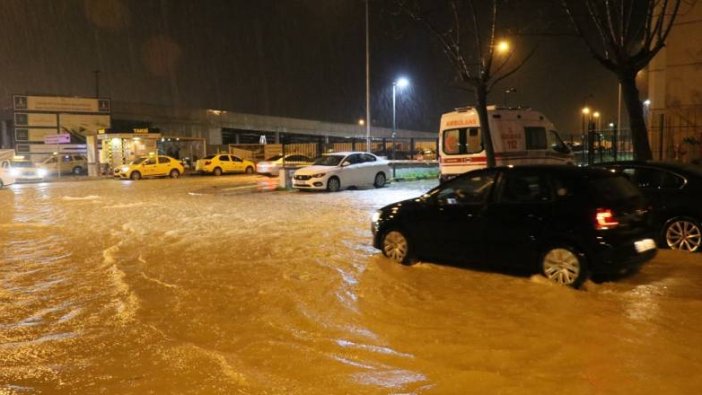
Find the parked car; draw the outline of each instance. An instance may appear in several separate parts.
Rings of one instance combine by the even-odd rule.
[[[372,217],[373,244],[388,257],[403,264],[410,264],[418,258],[450,262],[483,264],[490,268],[542,273],[553,282],[578,288],[590,276],[617,275],[626,273],[654,257],[657,249],[651,231],[649,209],[641,192],[625,178],[604,170],[563,165],[534,165],[521,167],[500,167],[471,171],[438,186],[420,197],[391,204],[377,211]]]
[[[671,162],[631,162],[606,163],[596,165],[608,168],[628,178],[643,191],[644,195],[649,199],[653,207],[653,220],[658,233],[659,244],[673,249],[679,249],[692,252],[702,250],[702,167]]]
[[[293,188],[303,190],[326,190],[330,192],[335,192],[351,186],[373,186],[377,188],[383,187],[391,173],[388,161],[378,158],[376,155],[364,152],[340,152],[322,155],[314,161],[313,165],[295,171],[293,179]]]
[[[257,163],[256,167],[257,173],[272,176],[278,176],[280,169],[284,166],[293,166],[302,167],[311,165],[313,163],[313,159],[304,155],[298,154],[291,154],[283,156],[284,155],[279,154]]]
[[[125,179],[139,180],[144,177],[163,177],[167,176],[173,178],[177,178],[184,173],[184,169],[179,160],[168,156],[160,155],[151,155],[137,158],[129,164],[121,167],[118,174],[120,178]]]
[[[9,174],[18,182],[30,182],[43,181],[48,173],[46,169],[37,167],[34,163],[28,160],[20,159],[14,159],[10,161],[6,161],[6,166],[9,171]]]
[[[255,165],[253,161],[245,160],[235,155],[225,154],[216,154],[207,156],[197,161],[195,169],[198,173],[214,174],[215,176],[219,176],[225,173],[240,173],[253,174],[255,170]]]
[[[57,175],[60,170],[60,174],[71,174],[76,175],[87,174],[87,160],[84,155],[70,154],[61,154],[59,155],[52,155],[37,165],[37,167],[45,170],[48,175]]]

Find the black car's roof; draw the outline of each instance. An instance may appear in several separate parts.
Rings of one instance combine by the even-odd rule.
[[[640,166],[663,169],[680,173],[686,176],[692,176],[702,178],[702,167],[684,163],[668,161],[650,161],[631,161],[609,162],[599,163],[592,166],[599,167],[626,166]]]
[[[594,167],[584,167],[569,165],[538,164],[537,164],[532,165],[525,165],[503,166],[494,167],[497,169],[505,171],[530,170],[541,171],[543,172],[565,174],[601,174],[608,171],[606,169]]]

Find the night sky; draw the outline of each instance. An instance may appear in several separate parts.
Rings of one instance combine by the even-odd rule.
[[[99,70],[99,95],[121,101],[195,107],[346,123],[354,123],[365,115],[365,40],[364,1],[355,0],[0,0],[0,104],[7,110],[12,94],[34,94],[76,96],[95,96],[95,70]],[[399,128],[430,131],[437,130],[440,113],[474,102],[472,93],[458,90],[453,83],[454,73],[433,38],[424,30],[391,13],[387,1],[371,0],[371,85],[373,125],[391,126],[391,87],[393,79],[402,74],[412,80],[411,88],[398,94],[397,116]],[[518,90],[508,96],[508,103],[529,106],[545,113],[565,135],[579,128],[579,109],[586,103],[602,112],[606,121],[616,118],[616,78],[593,61],[583,45],[574,37],[528,38],[513,42],[519,52],[538,45],[536,54],[523,69],[494,90],[488,101],[502,105],[506,87]]]

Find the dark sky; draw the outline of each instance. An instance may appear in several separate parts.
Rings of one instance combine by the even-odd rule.
[[[222,109],[231,111],[351,123],[365,115],[365,72],[364,1],[357,0],[0,0],[0,103],[7,108],[12,94],[39,94],[73,96],[95,96],[96,87],[94,70],[99,70],[99,94],[112,100]],[[387,0],[371,0],[371,74],[372,118],[377,126],[391,126],[391,87],[393,79],[403,74],[412,81],[411,88],[398,94],[397,116],[400,129],[437,130],[439,114],[473,102],[472,94],[455,88],[449,63],[427,31],[409,24],[388,12]],[[529,106],[545,113],[564,133],[579,128],[579,110],[585,102],[601,110],[607,120],[616,118],[616,79],[592,60],[582,44],[575,37],[528,38],[513,42],[519,51],[538,45],[536,54],[523,69],[494,91],[489,102],[503,104],[505,87],[518,90],[509,96],[509,103]]]

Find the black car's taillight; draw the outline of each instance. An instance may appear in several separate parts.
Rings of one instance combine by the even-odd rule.
[[[605,208],[597,208],[595,211],[595,228],[598,230],[604,230],[611,229],[616,227],[620,224],[616,219],[612,210]]]

